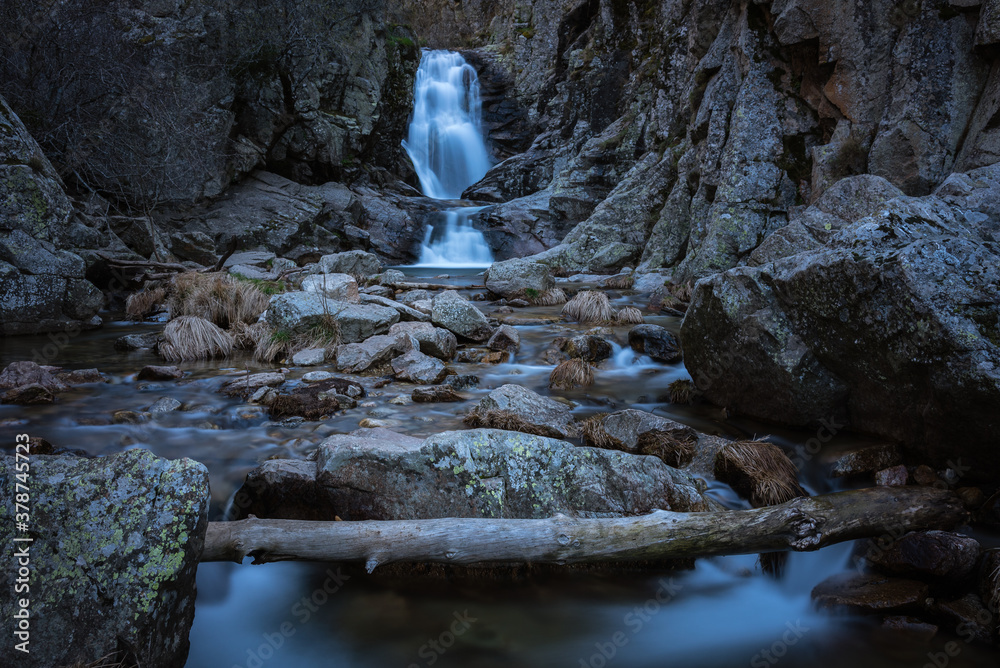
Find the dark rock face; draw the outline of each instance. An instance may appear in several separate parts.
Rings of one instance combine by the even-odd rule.
[[[944,531],[911,532],[883,549],[871,540],[864,554],[865,560],[877,570],[888,575],[923,578],[943,578],[953,581],[960,581],[972,575],[978,563],[981,552],[980,542],[968,536]]]
[[[992,470],[999,460],[995,446],[996,406],[1000,404],[1000,259],[995,246],[1000,217],[996,167],[951,177],[932,197],[892,199],[877,215],[866,217],[836,234],[826,246],[757,267],[739,267],[699,282],[681,330],[687,368],[708,400],[741,413],[792,424],[856,429],[889,438],[945,467],[950,459],[979,471]]]
[[[872,575],[846,573],[829,577],[812,590],[812,599],[819,608],[841,608],[860,613],[900,613],[921,611],[929,592],[929,586],[918,581]]]
[[[18,665],[44,668],[90,662],[128,648],[130,661],[143,665],[181,668],[186,661],[195,600],[195,574],[207,527],[209,497],[208,472],[202,464],[188,460],[162,460],[143,450],[134,450],[92,460],[67,456],[33,456],[31,470],[32,513],[30,535],[31,581],[30,653],[20,658]],[[0,458],[0,478],[3,482],[2,499],[6,517],[14,517],[15,458],[7,456]],[[5,620],[14,620],[15,597],[3,596],[0,608]],[[13,521],[0,526],[0,537],[8,546],[16,544]],[[6,569],[0,576],[0,586],[10,593],[14,590],[15,569]]]
[[[629,346],[635,351],[641,354],[647,355],[654,360],[666,363],[678,362],[682,357],[680,347],[676,338],[665,328],[657,325],[643,324],[632,328],[628,335]]]
[[[79,256],[61,249],[70,233],[72,208],[56,171],[4,99],[0,96],[0,155],[5,156],[0,168],[0,335],[29,334],[50,331],[75,331],[100,325],[100,320],[96,315],[104,303],[103,294],[85,278],[85,264]]]

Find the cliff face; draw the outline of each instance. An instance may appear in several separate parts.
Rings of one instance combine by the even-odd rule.
[[[153,0],[139,2],[91,0],[71,3],[39,3],[13,0],[2,11],[10,28],[0,40],[0,88],[74,188],[84,192],[93,189],[117,198],[124,206],[139,209],[215,196],[255,169],[267,169],[306,184],[339,179],[349,168],[362,164],[394,168],[399,165],[418,53],[411,34],[386,22],[384,3],[355,1],[298,3]]]
[[[517,236],[527,239],[502,250],[512,255],[542,251],[544,261],[571,269],[607,270],[638,263],[645,269],[672,268],[676,281],[704,276],[739,264],[802,205],[811,204],[841,177],[865,173],[882,176],[909,195],[926,195],[953,171],[967,171],[996,161],[998,136],[993,120],[1000,107],[1000,73],[992,64],[997,32],[994,3],[884,0],[825,3],[812,0],[650,0],[646,2],[536,0],[532,2],[433,2],[414,27],[433,44],[455,46],[479,45],[476,50],[502,67],[535,137],[530,149],[503,162],[467,195],[500,202],[488,218],[497,242]],[[463,23],[466,31],[445,31],[450,22]]]

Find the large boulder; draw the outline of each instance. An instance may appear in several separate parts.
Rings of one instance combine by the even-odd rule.
[[[485,341],[492,335],[492,327],[484,314],[473,304],[462,297],[455,290],[447,290],[436,295],[433,300],[431,319],[432,323],[448,330],[461,337],[475,341]]]
[[[492,293],[508,299],[523,298],[538,295],[555,287],[555,281],[548,266],[526,259],[514,259],[493,263],[485,273],[485,286]]]
[[[331,299],[355,303],[359,302],[359,295],[357,281],[350,275],[342,273],[320,273],[305,277],[302,281],[301,287],[304,292],[318,293]]]
[[[321,270],[326,273],[339,273],[362,277],[370,277],[379,274],[382,270],[383,266],[380,260],[374,254],[358,250],[322,256],[319,265]]]
[[[392,360],[391,365],[397,379],[418,384],[435,385],[441,383],[450,371],[439,359],[424,354],[418,350],[412,350]]]
[[[205,466],[191,460],[164,460],[140,448],[105,457],[92,459],[63,456],[32,456],[30,474],[31,512],[26,531],[15,526],[15,483],[18,469],[13,456],[0,457],[1,497],[7,522],[0,525],[0,539],[13,550],[26,549],[30,555],[30,592],[0,598],[0,612],[12,627],[22,598],[30,600],[30,617],[23,623],[30,637],[29,654],[14,651],[14,644],[29,638],[8,635],[4,656],[17,658],[17,665],[44,667],[91,664],[98,657],[116,656],[125,648],[122,663],[181,668],[185,663],[189,647],[188,634],[194,617],[196,571],[208,523],[209,477]],[[16,568],[5,568],[0,573],[0,584],[6,592],[14,592]],[[26,537],[34,540],[28,544],[13,541]]]
[[[451,517],[546,518],[558,513],[579,517],[614,517],[647,513],[655,509],[701,511],[710,509],[692,478],[652,457],[638,457],[621,452],[579,447],[563,441],[514,432],[484,429],[440,433],[423,441],[378,429],[367,434],[331,436],[319,446],[315,463],[268,461],[252,472],[236,498],[244,498],[240,512],[265,517],[360,520],[394,520]]]
[[[330,319],[335,320],[340,329],[341,341],[345,343],[360,342],[370,337],[387,331],[390,326],[399,320],[399,315],[396,310],[382,306],[371,304],[364,305],[329,299],[317,293],[303,292],[291,292],[272,296],[266,318],[269,325],[276,330],[297,334],[307,332],[310,328],[326,325]]]
[[[29,334],[51,331],[75,331],[100,325],[97,313],[104,303],[103,294],[85,278],[85,263],[79,256],[62,249],[71,223],[72,207],[57,172],[4,99],[0,96],[0,155],[4,156],[0,169],[0,335]]]
[[[1000,257],[995,244],[1000,213],[998,167],[950,178],[934,197],[892,199],[881,212],[846,227],[825,246],[760,266],[736,268],[698,282],[681,331],[686,366],[705,397],[733,412],[794,425],[859,430],[899,441],[915,452],[942,466],[959,459],[974,472],[994,470],[1000,459],[995,443],[1000,401]]]
[[[419,343],[412,337],[404,333],[390,331],[390,334],[373,336],[362,342],[345,344],[338,346],[337,351],[337,369],[343,372],[360,374],[370,372],[380,371],[394,359],[418,347]]]

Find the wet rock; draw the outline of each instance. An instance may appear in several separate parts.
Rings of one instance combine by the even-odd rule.
[[[296,366],[317,366],[323,364],[326,360],[326,351],[321,348],[312,348],[296,352],[292,357],[292,364]]]
[[[682,356],[678,341],[667,329],[660,326],[648,324],[634,326],[629,332],[628,339],[630,347],[638,353],[646,355],[659,362],[672,363],[680,361]]]
[[[36,383],[16,387],[5,391],[0,399],[0,403],[6,404],[23,405],[30,405],[49,404],[54,402],[55,396],[53,392],[43,385]]]
[[[182,378],[184,374],[177,366],[161,366],[149,365],[142,368],[136,376],[136,380],[141,381],[159,381],[174,380]]]
[[[126,410],[120,410],[113,413],[112,418],[112,423],[129,425],[140,424],[147,421],[149,417],[149,413],[142,413]]]
[[[298,517],[298,508],[315,519],[373,520],[471,517],[544,518],[560,512],[580,517],[609,517],[647,513],[656,507],[688,512],[709,509],[691,477],[652,458],[636,458],[620,452],[581,448],[565,442],[521,433],[484,429],[441,433],[422,441],[404,436],[389,440],[384,431],[374,429],[370,436],[340,435],[327,438],[316,452],[314,498],[323,498],[322,518],[316,517],[317,504],[293,503],[280,484],[250,485],[248,480],[268,477],[282,465],[267,461],[248,476],[246,513],[282,505],[287,517]]]
[[[399,420],[376,418],[365,418],[358,422],[360,428],[367,429],[390,429],[397,428],[402,424]]]
[[[301,380],[306,383],[315,383],[327,381],[334,378],[334,374],[326,371],[313,371],[307,373],[302,376]]]
[[[980,599],[990,609],[994,611],[1000,611],[1000,549],[994,548],[984,551],[978,577],[977,588]]]
[[[529,296],[537,296],[556,287],[555,281],[548,266],[526,259],[513,259],[493,263],[485,273],[484,277],[486,288],[496,296],[508,299],[523,299]]]
[[[407,278],[404,272],[396,269],[388,269],[373,277],[373,280],[379,285],[388,287],[392,287],[398,284],[406,282]]]
[[[480,382],[479,377],[473,374],[463,374],[461,375],[452,375],[445,379],[444,384],[452,387],[457,390],[468,390],[479,386]]]
[[[971,511],[977,510],[984,505],[986,498],[985,494],[979,487],[962,487],[955,490],[956,495],[961,499],[965,508]]]
[[[436,295],[433,300],[432,305],[431,319],[433,323],[448,330],[461,337],[479,342],[486,341],[492,333],[493,329],[486,317],[477,307],[453,290],[447,290]]]
[[[913,471],[912,476],[915,483],[924,486],[932,486],[942,483],[936,472],[930,467],[926,465],[919,465]]]
[[[254,395],[260,389],[266,387],[278,387],[284,383],[285,377],[283,373],[273,372],[264,372],[250,375],[242,374],[225,382],[220,390],[223,394],[233,397],[240,397],[244,399]]]
[[[907,484],[909,475],[905,465],[899,465],[879,471],[875,474],[876,484],[880,486],[904,486]]]
[[[294,334],[305,333],[315,327],[330,327],[331,321],[335,321],[343,343],[351,343],[363,341],[386,330],[400,319],[396,310],[373,304],[352,304],[347,302],[327,299],[316,293],[292,292],[273,296],[267,311],[267,322],[273,329]]]
[[[120,352],[129,352],[141,350],[154,349],[157,347],[161,334],[157,332],[152,332],[143,334],[132,334],[121,337],[115,340],[114,349]]]
[[[413,402],[424,403],[449,402],[460,402],[465,401],[465,398],[459,394],[453,386],[446,384],[442,385],[434,385],[426,387],[421,387],[414,390],[411,396]]]
[[[508,325],[501,325],[488,340],[487,345],[492,351],[503,351],[511,353],[516,353],[520,348],[520,338],[519,334],[515,328]]]
[[[581,335],[561,340],[560,350],[571,358],[578,358],[593,364],[597,364],[611,357],[613,353],[613,349],[610,343],[599,336]]]
[[[812,590],[812,599],[820,609],[844,608],[857,613],[887,613],[920,612],[929,593],[928,586],[921,582],[877,575],[846,573],[833,576],[823,581]]]
[[[571,410],[567,405],[542,396],[522,386],[507,384],[491,392],[478,403],[473,412],[483,421],[483,426],[489,426],[556,438],[562,438],[575,435],[576,431]]]
[[[296,388],[288,393],[278,393],[269,404],[269,414],[272,420],[280,420],[292,417],[300,417],[310,420],[322,420],[339,411],[356,407],[357,403],[354,397],[365,397],[364,387],[354,381],[341,378],[331,378],[320,382]]]
[[[360,300],[357,281],[350,275],[343,273],[320,273],[304,277],[301,286],[303,292],[317,293],[334,300],[356,303]]]
[[[945,627],[955,631],[965,639],[991,644],[996,640],[997,626],[996,616],[987,608],[976,594],[970,593],[956,600],[940,601],[933,606],[933,611],[949,622]]]
[[[884,548],[870,541],[864,558],[873,568],[888,575],[911,577],[945,579],[952,581],[960,581],[969,577],[973,572],[979,560],[981,549],[979,542],[969,536],[943,531],[910,532]]]
[[[385,307],[394,309],[399,313],[401,321],[430,322],[430,316],[426,313],[399,302],[393,300],[386,297],[373,294],[363,294],[360,301],[365,304],[377,304]]]
[[[339,371],[349,373],[359,373],[376,372],[389,363],[395,358],[419,347],[419,343],[412,337],[404,333],[398,333],[374,336],[360,343],[345,344],[338,347],[337,352],[337,367]]]
[[[897,636],[902,636],[910,640],[923,643],[930,641],[937,633],[940,628],[936,625],[924,622],[917,618],[908,616],[888,616],[883,620],[882,629],[891,632]]]
[[[146,411],[153,415],[157,414],[170,412],[179,410],[182,406],[182,403],[177,399],[170,397],[161,397],[148,408]]]
[[[145,666],[181,667],[186,661],[195,603],[195,575],[205,535],[209,501],[208,472],[203,465],[188,459],[165,461],[140,448],[105,457],[48,456],[32,460],[31,475],[32,517],[30,666],[59,666],[91,663],[95,657],[114,656],[123,647],[130,649],[131,659]],[[1,457],[2,505],[13,513],[15,472],[14,457]],[[6,596],[0,599],[0,613],[7,619],[14,619],[16,597]],[[14,523],[0,525],[0,540],[14,546]],[[8,569],[0,574],[0,587],[13,592],[15,571]]]
[[[449,374],[448,368],[438,359],[424,354],[417,350],[411,350],[403,355],[392,360],[391,365],[397,379],[420,384],[437,385]]]
[[[664,434],[675,440],[683,442],[692,442],[697,440],[697,432],[693,429],[669,419],[636,409],[626,409],[602,416],[596,420],[587,421],[589,426],[586,435],[589,443],[593,442],[601,447],[611,447],[638,454],[643,435],[650,433]]]
[[[31,386],[38,386],[53,394],[67,390],[67,386],[53,375],[48,369],[30,361],[20,361],[9,364],[0,374],[0,390],[14,390]]]
[[[262,387],[258,389],[247,399],[248,403],[269,406],[274,400],[278,396],[278,392],[274,388],[268,387]]]
[[[849,452],[838,459],[834,466],[832,473],[834,477],[869,474],[898,465],[902,460],[898,449],[893,445],[876,445]]]
[[[374,276],[382,272],[382,264],[376,255],[363,251],[356,250],[329,255],[320,258],[319,265],[322,273],[335,274],[349,274],[353,276],[364,277]]]
[[[392,300],[396,292],[390,287],[381,285],[376,285],[364,288],[362,292],[365,294],[372,295]],[[423,314],[422,310],[420,313]]]
[[[390,335],[399,335],[404,334],[410,336],[419,342],[420,351],[444,361],[450,361],[455,357],[457,346],[457,338],[453,333],[445,329],[431,325],[431,323],[405,322],[392,325],[389,331]]]
[[[62,382],[68,385],[75,385],[95,383],[106,383],[110,381],[100,371],[96,369],[82,369],[64,373],[57,374],[57,379]]]

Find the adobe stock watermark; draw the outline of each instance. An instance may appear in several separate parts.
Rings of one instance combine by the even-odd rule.
[[[594,644],[595,652],[588,657],[579,658],[578,668],[603,668],[613,661],[621,649],[627,645],[635,635],[641,632],[657,613],[661,611],[662,607],[672,601],[683,588],[682,584],[676,583],[673,578],[660,578],[656,593],[643,604],[636,606],[624,616],[622,624],[624,628],[613,633],[604,641],[599,641]]]
[[[786,629],[776,641],[753,656],[750,661],[750,667],[755,668],[767,668],[778,663],[788,652],[794,646],[809,632],[810,628],[803,625],[801,619],[797,619],[794,623],[790,621],[786,623]]]
[[[425,666],[432,666],[455,644],[456,640],[470,629],[473,623],[478,622],[477,618],[470,616],[468,609],[460,613],[456,609],[453,613],[454,621],[435,638],[428,639],[426,643],[420,647],[417,653],[419,658],[424,659],[423,663],[411,663],[407,668],[421,668]]]
[[[289,615],[297,621],[289,619],[280,624],[273,632],[262,633],[262,642],[255,648],[247,648],[247,658],[243,664],[234,664],[232,668],[261,668],[276,655],[290,637],[294,635],[302,625],[308,623],[315,613],[330,600],[330,596],[337,593],[350,576],[342,573],[339,566],[335,571],[331,568],[326,570],[326,578],[322,585],[313,590],[308,596],[304,596],[293,604],[289,610]]]

